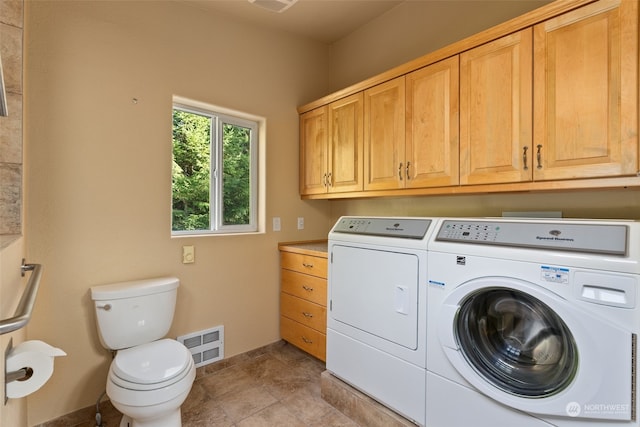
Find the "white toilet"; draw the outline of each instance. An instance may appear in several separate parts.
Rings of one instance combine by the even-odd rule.
[[[91,287],[91,296],[95,303],[99,336],[103,346],[108,349],[117,351],[109,369],[106,391],[114,407],[124,414],[120,427],[181,427],[180,407],[189,393],[195,378],[195,367],[191,353],[183,344],[171,339],[162,339],[170,329],[174,313],[179,279],[172,277],[158,278],[110,284]]]

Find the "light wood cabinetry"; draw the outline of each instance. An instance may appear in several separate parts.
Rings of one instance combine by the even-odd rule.
[[[365,158],[365,190],[383,190],[409,188],[433,187],[458,184],[458,60],[456,56],[376,86],[364,92]]]
[[[357,93],[301,115],[300,120],[300,194],[319,194],[362,190],[363,164],[363,93]]]
[[[534,171],[534,180],[551,180],[636,175],[638,171],[638,1],[603,0],[534,26],[534,128],[536,157]]]
[[[402,76],[364,91],[364,155],[365,161],[364,172],[365,178],[364,189],[368,190],[402,188],[405,170],[405,78]]]
[[[337,194],[326,191],[318,197],[300,191],[309,198],[333,198],[555,190],[640,187],[640,150],[638,146],[639,58],[638,38],[639,4],[638,0],[567,0],[554,2],[526,14],[300,108],[302,116],[354,93],[364,92],[364,173],[362,190],[345,190]]]
[[[406,79],[406,114],[405,171],[404,188],[419,188],[457,185],[459,180],[459,58],[457,55],[407,74]]]
[[[323,361],[326,359],[326,312],[327,290],[327,257],[326,242],[301,242],[297,243],[283,243],[279,245],[281,274],[280,313],[280,327],[281,337],[285,340]]]
[[[530,153],[532,138],[532,29],[527,29],[478,47],[460,55],[460,184],[481,184],[525,181],[532,179]]]
[[[327,180],[328,154],[327,135],[328,127],[327,122],[328,106],[324,106],[305,113],[300,116],[300,169],[299,173],[300,185],[300,193],[306,195],[327,193]]]

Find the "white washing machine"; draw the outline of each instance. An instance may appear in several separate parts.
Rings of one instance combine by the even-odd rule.
[[[640,284],[640,223],[628,221],[533,220],[513,219],[444,219],[429,243],[428,271],[429,275],[428,297],[426,423],[430,427],[627,426],[639,426],[636,388],[636,339],[640,326],[638,291]]]
[[[423,218],[341,217],[329,234],[327,345],[326,367],[331,373],[417,424],[425,426],[426,361],[427,241],[435,228],[433,219]]]

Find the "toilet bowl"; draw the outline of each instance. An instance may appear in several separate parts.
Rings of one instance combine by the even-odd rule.
[[[181,425],[180,407],[188,395],[195,377],[195,367],[191,353],[181,344],[171,339],[165,339],[119,351],[110,366],[107,383],[107,393],[114,407],[131,419],[122,419],[133,427],[153,426],[158,427],[169,427]],[[124,427],[128,424],[121,423]]]
[[[110,366],[107,378],[106,391],[114,407],[122,413],[121,427],[181,427],[181,406],[190,392],[195,376],[195,365],[190,351],[182,344],[172,339],[164,338],[172,321],[178,283],[177,278],[161,278],[91,287],[92,298],[95,302],[99,335],[103,346],[117,352]]]

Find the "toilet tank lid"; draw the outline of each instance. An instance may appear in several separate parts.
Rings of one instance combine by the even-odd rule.
[[[96,286],[91,287],[91,296],[92,300],[109,300],[134,297],[171,291],[175,289],[179,286],[179,279],[175,277],[160,277],[158,278],[146,279],[131,281],[121,282]]]

